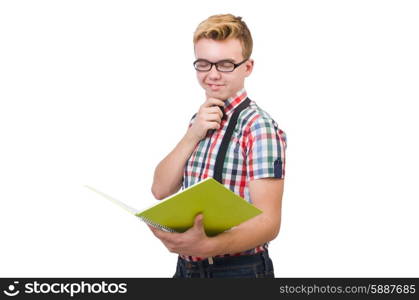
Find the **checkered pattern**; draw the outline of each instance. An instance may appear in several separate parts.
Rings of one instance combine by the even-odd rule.
[[[240,114],[227,151],[224,163],[222,183],[232,191],[252,203],[249,192],[249,181],[262,178],[285,178],[285,163],[286,135],[278,126],[274,120],[251,100],[249,107],[243,110]],[[234,110],[248,96],[244,88],[233,97],[226,100],[224,110],[227,117],[221,122],[221,128],[213,132],[209,132],[205,138],[199,142],[185,166],[183,182],[184,189],[208,177],[213,177],[216,157],[223,137]],[[257,253],[265,250],[269,245],[265,244],[236,255],[241,255]],[[185,259],[195,261],[202,260],[198,257],[189,257],[181,256]],[[189,125],[190,127],[196,119],[194,115]]]

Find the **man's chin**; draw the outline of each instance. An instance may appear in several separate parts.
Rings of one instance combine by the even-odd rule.
[[[220,91],[218,91],[206,90],[206,95],[209,97],[218,98],[216,99],[224,100],[228,99],[228,97],[225,93],[224,91],[224,93]]]

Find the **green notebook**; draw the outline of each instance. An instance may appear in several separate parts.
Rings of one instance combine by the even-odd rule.
[[[138,217],[143,221],[155,227],[171,232],[184,232],[193,226],[195,216],[200,213],[203,213],[204,217],[203,223],[207,236],[213,236],[225,231],[263,212],[212,178],[208,178],[177,193],[162,200],[152,207],[142,211],[138,211],[115,199],[89,186],[86,187],[102,195]]]

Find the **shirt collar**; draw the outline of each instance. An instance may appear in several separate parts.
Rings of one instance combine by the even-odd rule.
[[[243,101],[247,98],[247,93],[245,89],[244,88],[240,90],[234,95],[225,100],[224,109],[225,114],[229,114]]]

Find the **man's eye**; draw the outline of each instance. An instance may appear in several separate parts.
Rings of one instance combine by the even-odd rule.
[[[203,61],[202,62],[198,62],[197,61],[196,66],[200,68],[205,68],[209,66],[210,64],[207,62]]]
[[[218,65],[219,67],[224,68],[231,68],[233,65],[233,63],[226,61],[224,62],[219,62]]]

